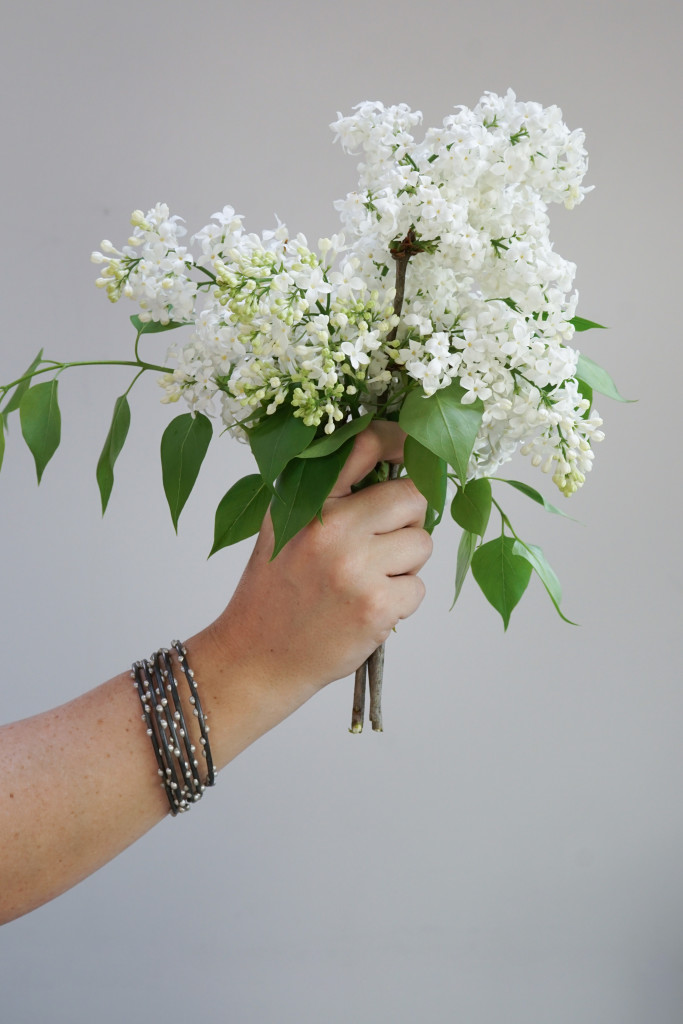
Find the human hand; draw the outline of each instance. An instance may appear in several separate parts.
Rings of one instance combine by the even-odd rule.
[[[431,554],[432,540],[423,528],[426,502],[408,478],[384,482],[352,494],[352,485],[363,479],[379,461],[402,462],[405,435],[395,423],[375,422],[356,438],[354,448],[322,511],[323,524],[315,520],[291,540],[272,562],[273,532],[270,517],[266,518],[241,581],[230,604],[214,626],[215,639],[225,649],[225,656],[246,666],[250,675],[281,691],[289,689],[297,705],[327,683],[352,673],[387,637],[397,622],[413,613],[423,599],[425,588],[417,574]]]
[[[357,438],[351,454],[323,510],[324,526],[316,520],[291,540],[272,562],[273,529],[267,517],[234,598],[216,622],[185,642],[210,723],[212,759],[219,770],[328,682],[353,672],[387,636],[395,623],[415,611],[425,592],[417,573],[431,553],[431,539],[422,527],[426,503],[408,479],[384,482],[352,494],[352,483],[362,480],[378,461],[402,461],[404,435],[394,423],[375,423]],[[108,861],[169,812],[141,718],[139,701],[127,671],[61,707],[3,728],[0,740],[0,771],[10,784],[0,796],[0,878],[0,924],[53,898]],[[101,751],[111,749],[120,754],[115,773]],[[44,781],[60,777],[57,794]],[[193,722],[189,703],[185,710],[189,723]]]

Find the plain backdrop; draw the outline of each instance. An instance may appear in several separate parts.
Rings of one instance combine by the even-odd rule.
[[[0,36],[2,317],[0,380],[14,379],[41,346],[56,359],[126,358],[132,342],[128,308],[108,306],[88,257],[103,237],[125,241],[131,209],[165,201],[196,230],[227,202],[258,232],[279,217],[314,240],[336,229],[332,202],[355,185],[355,161],[334,144],[327,123],[365,98],[422,108],[427,126],[490,90],[561,106],[569,126],[586,129],[593,191],[574,212],[553,211],[555,247],[578,264],[579,312],[611,328],[582,337],[583,351],[608,367],[633,406],[599,400],[607,434],[586,487],[565,507],[579,522],[559,519],[511,492],[505,506],[524,538],[542,545],[564,586],[564,610],[580,627],[562,623],[535,579],[506,632],[471,580],[450,614],[458,530],[445,524],[424,576],[429,593],[418,614],[400,626],[387,651],[384,735],[349,736],[352,680],[336,683],[230,765],[209,797],[189,815],[165,822],[117,860],[71,892],[0,931],[0,1014],[4,1024],[87,1024],[200,1019],[245,1024],[673,1024],[683,1019],[683,697],[680,667],[681,546],[680,542],[681,224],[681,7],[670,0],[436,2],[292,0],[288,3],[128,0],[113,3],[4,1]],[[1,717],[8,722],[69,699],[172,639],[204,627],[226,603],[247,558],[249,541],[208,560],[216,502],[251,465],[248,450],[225,438],[215,441],[175,537],[161,487],[157,444],[169,414],[151,377],[135,386],[130,437],[118,464],[110,509],[102,520],[94,472],[116,397],[129,384],[128,372],[78,369],[62,377],[63,441],[38,490],[32,460],[14,422],[0,479]],[[510,471],[563,500],[521,457]],[[145,351],[164,358],[162,335]]]

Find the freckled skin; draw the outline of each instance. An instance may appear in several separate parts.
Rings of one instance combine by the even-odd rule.
[[[412,614],[423,598],[424,587],[417,574],[431,552],[431,540],[422,527],[426,504],[409,480],[389,481],[352,494],[351,488],[381,460],[402,461],[404,435],[395,424],[377,423],[358,436],[350,457],[323,510],[324,526],[315,520],[270,561],[273,544],[272,526],[267,518],[234,596],[216,621],[185,643],[211,729],[213,763],[220,769],[329,682],[352,673],[400,619]],[[140,703],[128,670],[64,706],[0,728],[0,772],[7,785],[0,793],[0,923],[14,919],[62,893],[122,851],[168,814],[168,803],[157,776],[155,759],[140,714]]]

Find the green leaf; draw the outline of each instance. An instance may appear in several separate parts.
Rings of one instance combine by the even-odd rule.
[[[576,316],[569,320],[569,321],[574,327],[577,332],[580,332],[595,328],[602,329],[606,329],[603,325],[581,317]]]
[[[430,504],[428,504],[425,516],[424,525],[423,527],[425,531],[431,535],[436,526],[440,523],[442,517],[442,513],[440,513]]]
[[[130,409],[126,394],[118,397],[115,403],[112,421],[97,465],[96,476],[101,496],[102,514],[104,515],[113,488],[114,476],[113,470],[116,461],[124,445],[130,425]]]
[[[399,423],[403,430],[452,466],[460,481],[466,480],[468,463],[481,422],[484,404],[478,399],[469,405],[461,403],[466,391],[455,381],[446,388],[439,390],[429,397],[425,397],[420,389],[415,388],[408,393],[399,416]]]
[[[158,333],[189,325],[187,323],[170,321],[166,324],[162,324],[157,321],[142,322],[138,315],[132,315],[130,319],[138,334]]]
[[[427,499],[437,518],[435,523],[431,524],[432,528],[440,521],[445,504],[447,488],[447,465],[444,459],[436,455],[413,437],[409,435],[405,438],[404,451],[404,464],[408,475],[422,495]]]
[[[501,482],[503,482],[513,487],[537,503],[543,506],[546,511],[569,519],[573,519],[569,515],[553,505],[544,498],[542,494],[525,483],[514,480],[502,478],[493,478]]]
[[[583,399],[587,400],[589,404],[588,409],[583,413],[583,418],[586,418],[590,413],[593,401],[593,389],[584,381],[578,378],[576,378],[579,393]]]
[[[20,418],[22,433],[26,442],[34,457],[39,484],[45,468],[59,445],[61,433],[61,419],[58,402],[58,381],[54,379],[30,387],[23,395],[20,406]]]
[[[287,405],[282,405],[271,415],[267,415],[254,427],[247,431],[250,445],[264,482],[272,487],[273,483],[289,462],[303,451],[310,443],[316,432],[315,426],[306,426],[301,418],[294,416],[292,408]]]
[[[374,417],[374,413],[367,413],[359,417],[355,418],[337,429],[330,435],[316,439],[304,450],[298,454],[298,458],[316,458],[327,455],[341,447],[349,438],[354,437],[368,426]]]
[[[176,533],[179,516],[193,488],[212,436],[212,423],[207,417],[200,413],[195,416],[187,412],[178,416],[167,426],[162,437],[161,450],[163,485]]]
[[[455,605],[470,567],[475,550],[479,539],[477,535],[466,530],[464,530],[461,537],[458,549],[457,556],[455,586],[455,593],[451,608]]]
[[[3,411],[4,416],[20,407],[21,400],[24,394],[31,384],[30,376],[40,363],[42,359],[43,350],[42,348],[32,362],[21,376],[27,378],[18,384]]]
[[[511,613],[521,598],[529,582],[532,566],[528,560],[514,552],[515,540],[509,536],[501,536],[479,547],[474,553],[471,564],[473,576],[487,599],[502,616],[505,630],[507,630]]]
[[[273,559],[281,551],[285,544],[321,512],[322,507],[337,479],[353,447],[353,439],[349,438],[341,449],[320,458],[305,460],[296,459],[288,464],[277,481],[274,496],[271,503],[271,513],[275,537]]]
[[[451,505],[451,514],[453,519],[465,530],[483,537],[489,520],[492,503],[492,495],[490,482],[487,477],[470,481],[464,488],[459,487]]]
[[[259,474],[252,474],[242,478],[231,487],[221,500],[216,511],[214,535],[214,542],[209,557],[221,549],[236,543],[253,535],[259,531],[273,493],[264,483]]]
[[[618,391],[610,375],[602,367],[581,353],[578,358],[576,373],[576,378],[586,384],[594,390],[614,400],[622,402],[630,402],[634,401],[623,397]]]
[[[535,545],[516,540],[513,546],[513,553],[527,560],[540,578],[556,609],[561,618],[569,624],[576,625],[578,624],[568,619],[561,611],[560,606],[562,595],[560,582],[554,571],[548,562],[541,548]]]

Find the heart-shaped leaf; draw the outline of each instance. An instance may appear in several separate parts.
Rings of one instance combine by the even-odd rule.
[[[273,559],[287,543],[319,513],[337,479],[353,447],[353,438],[349,438],[341,448],[323,457],[314,459],[295,459],[286,466],[276,483],[275,494],[271,503],[271,513],[275,537]]]
[[[462,399],[466,392],[456,380],[451,385],[427,397],[418,389],[411,390],[406,397],[399,416],[399,423],[403,430],[435,454],[445,460],[453,469],[461,482],[466,481],[468,464],[481,423],[484,404],[478,399],[469,404],[463,404]]]
[[[335,430],[332,434],[316,439],[304,450],[297,454],[299,458],[317,458],[331,453],[341,447],[350,437],[354,437],[368,426],[373,421],[374,413],[367,413],[359,417],[353,419]]]
[[[115,403],[111,425],[97,465],[96,475],[101,497],[102,511],[104,515],[112,491],[114,479],[114,466],[126,440],[130,424],[130,409],[126,394],[118,397]]]
[[[567,514],[547,501],[540,492],[523,482],[502,478],[496,478],[499,482],[503,482],[511,486],[528,497],[535,502],[543,506],[546,511],[571,519]]]
[[[155,321],[142,321],[139,316],[133,314],[130,319],[138,334],[144,334],[164,332],[188,325],[187,323],[170,321],[165,324]]]
[[[593,401],[593,389],[584,381],[577,377],[576,379],[578,390],[581,397],[589,403],[587,408],[583,414],[583,418],[589,417]]]
[[[282,472],[290,461],[306,449],[315,435],[316,430],[315,426],[306,426],[301,418],[293,416],[293,410],[288,405],[282,405],[271,415],[267,415],[254,427],[247,431],[250,445],[265,484],[271,485]]]
[[[59,444],[61,435],[61,419],[58,401],[58,381],[54,379],[50,381],[37,384],[25,391],[20,404],[20,418],[22,434],[34,457],[39,484],[46,466],[54,454]]]
[[[451,611],[458,598],[471,564],[472,560],[479,538],[475,533],[464,530],[461,537],[457,554],[455,585],[455,594],[451,607]]]
[[[8,402],[2,411],[5,416],[20,407],[22,397],[31,384],[31,376],[42,360],[43,349],[41,349],[37,355],[21,376],[24,378],[16,387]]]
[[[563,614],[560,607],[562,597],[561,586],[559,580],[540,547],[517,540],[513,547],[513,552],[517,555],[526,558],[541,580],[559,615],[567,624],[578,625]]]
[[[451,514],[453,519],[465,530],[483,537],[489,520],[492,503],[492,495],[490,481],[486,478],[481,478],[470,481],[464,488],[460,486],[451,504]]]
[[[239,479],[225,494],[218,506],[215,518],[214,541],[210,556],[222,548],[232,545],[257,533],[260,528],[272,496],[272,492],[264,483],[259,474],[252,474]]]
[[[509,536],[501,536],[481,546],[474,552],[471,565],[474,577],[487,599],[500,614],[507,630],[511,613],[521,598],[528,585],[532,567],[528,560],[514,552],[515,539]]]
[[[413,437],[409,435],[405,438],[404,451],[404,464],[408,475],[422,495],[427,499],[436,516],[436,524],[442,516],[446,498],[447,486],[447,465],[444,459],[436,455]]]
[[[193,415],[188,413],[177,416],[165,429],[161,443],[161,454],[163,485],[176,533],[179,516],[193,488],[212,436],[212,422],[202,414]]]
[[[581,317],[575,316],[569,321],[574,327],[577,332],[585,331],[591,329],[606,329],[604,326],[598,323]]]
[[[631,402],[635,400],[624,398],[619,392],[613,380],[605,370],[587,356],[580,354],[577,361],[576,378],[594,390],[614,400],[622,402]]]

